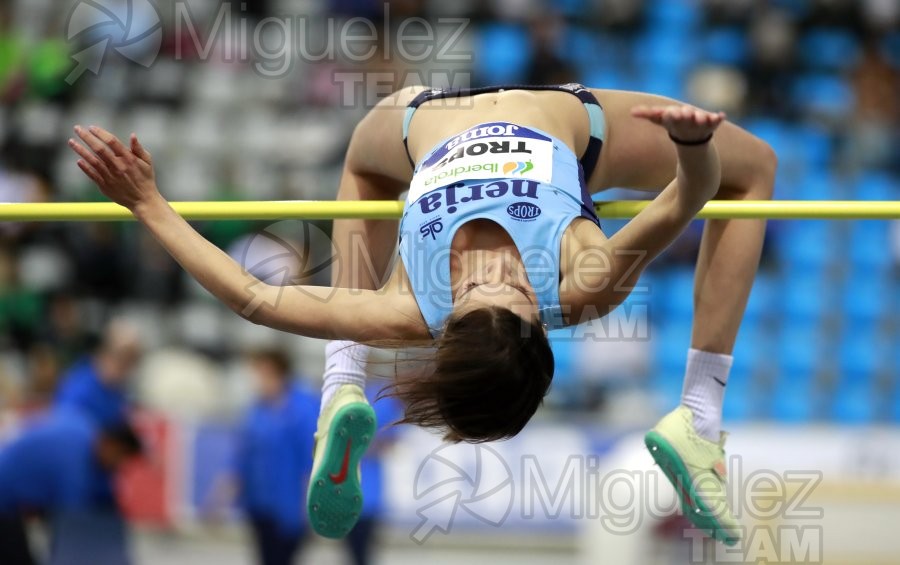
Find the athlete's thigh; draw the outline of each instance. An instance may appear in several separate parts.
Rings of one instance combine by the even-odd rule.
[[[673,179],[676,173],[677,159],[675,147],[663,128],[643,119],[631,117],[631,108],[640,105],[667,105],[684,103],[673,99],[645,93],[607,90],[593,90],[603,108],[607,123],[607,137],[603,147],[599,166],[592,178],[589,187],[594,192],[614,187],[659,191]],[[767,156],[768,147],[762,142],[731,122],[724,122],[716,132],[714,139],[722,167],[722,187],[741,186],[755,174],[761,160]]]

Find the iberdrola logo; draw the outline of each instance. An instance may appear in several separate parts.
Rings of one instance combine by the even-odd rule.
[[[509,175],[522,175],[530,171],[534,168],[531,160],[523,162],[508,162],[503,165],[503,173]]]

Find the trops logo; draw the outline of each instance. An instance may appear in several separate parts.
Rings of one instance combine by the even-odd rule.
[[[506,210],[511,217],[518,220],[529,221],[536,219],[541,213],[541,208],[534,204],[527,202],[518,202],[509,205]]]

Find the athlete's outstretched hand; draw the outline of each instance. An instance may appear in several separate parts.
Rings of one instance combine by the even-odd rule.
[[[687,105],[645,106],[632,107],[631,113],[633,117],[645,119],[663,127],[667,130],[671,137],[683,142],[701,142],[709,137],[725,119],[725,114],[721,112],[710,112]]]
[[[159,196],[154,174],[151,155],[139,142],[136,135],[132,134],[130,140],[130,147],[126,147],[116,136],[101,128],[94,126],[86,128],[77,125],[74,129],[82,143],[70,138],[68,144],[81,158],[77,163],[79,167],[99,188],[103,194],[115,202],[133,211],[138,206]]]

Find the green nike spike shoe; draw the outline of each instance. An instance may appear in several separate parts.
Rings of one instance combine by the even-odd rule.
[[[318,421],[312,471],[307,494],[307,512],[312,529],[321,536],[329,538],[341,538],[347,535],[358,520],[362,506],[359,463],[376,432],[376,417],[361,388],[354,385],[343,385],[320,415]]]
[[[727,497],[724,444],[727,436],[724,431],[718,444],[698,436],[693,426],[693,413],[685,406],[680,406],[660,421],[655,428],[645,435],[645,443],[651,455],[675,488],[681,501],[683,513],[696,527],[707,531],[716,539],[733,547],[741,538],[742,529],[729,508]]]

